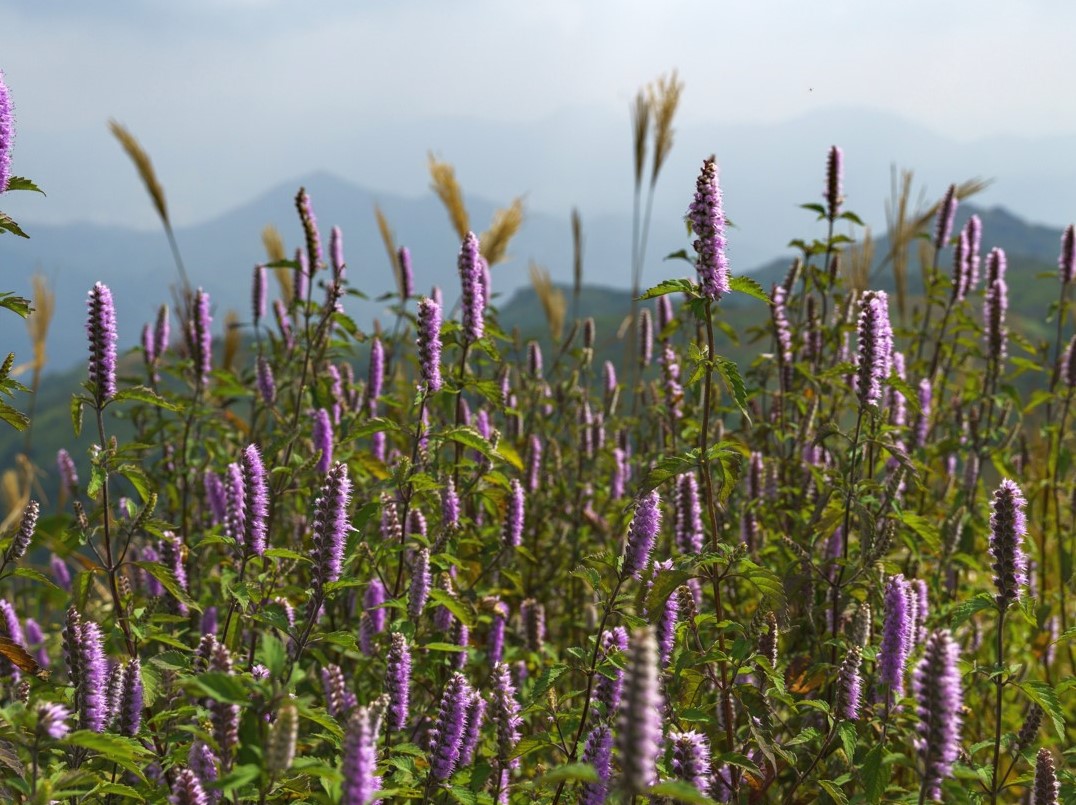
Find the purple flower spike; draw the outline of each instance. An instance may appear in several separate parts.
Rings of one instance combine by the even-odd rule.
[[[508,605],[495,597],[492,601],[493,612],[487,646],[487,653],[490,664],[494,666],[502,661],[505,631],[509,614]]]
[[[243,547],[246,533],[246,510],[245,487],[241,465],[234,462],[227,466],[225,485],[226,513],[225,527],[226,533],[235,539],[238,546]]]
[[[116,345],[117,341],[116,318],[112,294],[108,287],[98,281],[89,293],[87,329],[90,349],[89,376],[95,387],[95,402],[99,407],[114,396],[116,392]]]
[[[985,334],[984,338],[989,358],[994,363],[999,364],[1007,356],[1007,337],[1006,314],[1008,306],[1007,295],[1007,285],[1004,279],[998,278],[988,286],[984,301]]]
[[[10,177],[11,152],[14,135],[14,123],[10,93],[4,79],[4,75],[0,71],[0,195],[6,190]]]
[[[294,345],[294,338],[290,319],[287,314],[283,303],[279,298],[273,302],[273,310],[280,335],[284,343],[286,348],[290,350]]]
[[[253,270],[252,291],[252,319],[253,325],[256,329],[261,319],[266,316],[267,308],[267,280],[265,267],[261,265],[256,265]]]
[[[321,242],[317,226],[317,221],[312,206],[311,200],[304,187],[301,187],[296,197],[296,206],[304,232],[307,253],[311,274],[315,273],[323,261]]]
[[[488,705],[486,700],[479,691],[472,691],[468,702],[467,721],[461,745],[461,749],[458,763],[461,768],[465,768],[473,762],[484,723]]]
[[[861,695],[862,679],[860,673],[862,659],[861,648],[857,645],[853,645],[849,650],[839,670],[838,679],[838,693],[839,713],[842,718],[853,720],[858,720]]]
[[[460,526],[460,500],[452,479],[448,478],[441,492],[442,527],[447,531],[454,531]]]
[[[440,332],[442,317],[440,306],[428,298],[423,298],[419,301],[418,312],[418,327],[417,342],[422,378],[430,393],[440,390],[442,383],[440,364],[442,346]]]
[[[585,743],[582,761],[594,767],[598,777],[598,781],[584,783],[581,787],[578,801],[580,805],[603,805],[606,800],[611,769],[611,761],[613,738],[609,725],[600,724],[591,730]]]
[[[245,514],[244,523],[244,544],[249,552],[260,557],[266,551],[268,514],[268,489],[266,473],[258,447],[252,443],[244,450],[241,461],[244,495]]]
[[[1061,368],[1061,377],[1066,386],[1071,389],[1076,387],[1076,335],[1074,335],[1063,354]]]
[[[400,730],[406,728],[409,712],[411,669],[411,653],[406,637],[400,633],[393,633],[388,654],[385,682],[385,690],[389,697],[389,729]]]
[[[710,758],[711,748],[706,735],[693,730],[686,732],[672,732],[669,737],[673,748],[671,767],[677,778],[693,786],[702,794],[708,794],[712,783]]]
[[[19,527],[4,557],[4,562],[12,562],[21,558],[26,552],[35,533],[40,509],[39,503],[35,500],[29,500],[22,513]]]
[[[66,563],[59,557],[52,553],[50,560],[50,569],[53,579],[58,586],[67,591],[70,591],[71,583],[71,578],[70,571]]]
[[[49,737],[54,740],[61,740],[69,733],[70,727],[67,721],[71,716],[70,712],[64,705],[53,703],[40,704],[37,710],[37,730],[40,735]]]
[[[662,699],[659,687],[658,664],[658,649],[652,627],[645,627],[633,633],[629,646],[617,735],[617,743],[624,785],[630,795],[638,794],[655,784],[657,776],[656,762],[659,754],[662,732]]]
[[[918,664],[913,676],[913,692],[918,705],[919,731],[918,754],[924,765],[922,785],[931,799],[941,799],[941,782],[952,775],[952,767],[959,754],[960,746],[961,713],[963,698],[960,673],[958,669],[959,649],[948,630],[937,630],[928,637],[923,657]]]
[[[225,523],[227,515],[227,498],[225,488],[220,476],[208,468],[203,474],[203,484],[206,502],[208,506],[212,524]]]
[[[916,421],[914,445],[917,448],[925,447],[929,431],[931,411],[933,388],[929,378],[924,377],[919,383],[918,392],[918,400],[920,408],[920,413]]]
[[[611,679],[603,674],[598,675],[595,691],[596,700],[604,705],[606,714],[611,714],[617,711],[620,705],[623,682],[623,671],[616,668]],[[626,629],[619,625],[603,635],[602,656],[607,659],[614,651],[625,652],[628,646],[628,637]]]
[[[315,502],[312,529],[313,534],[314,586],[319,595],[324,585],[338,580],[341,574],[343,554],[348,530],[347,509],[350,500],[351,486],[346,464],[337,463],[330,470],[321,488],[319,496]]]
[[[312,437],[315,451],[320,452],[320,457],[316,466],[317,473],[326,473],[332,464],[333,450],[333,429],[330,415],[327,409],[321,408],[315,412]]]
[[[492,719],[496,727],[498,764],[502,767],[515,768],[519,766],[519,758],[508,761],[520,739],[519,728],[523,721],[519,714],[520,706],[517,700],[516,692],[508,666],[502,662],[494,668],[493,677]]]
[[[341,228],[338,226],[334,226],[331,231],[330,240],[330,257],[332,266],[333,276],[336,281],[341,281],[344,276],[346,265],[343,248],[343,237]]]
[[[257,360],[257,384],[260,395],[264,403],[268,406],[272,406],[276,397],[276,387],[275,380],[271,365],[267,359],[263,356],[259,356]]]
[[[827,156],[826,185],[824,196],[827,208],[827,217],[831,222],[836,219],[842,202],[843,152],[838,146],[834,145],[830,149]]]
[[[657,491],[653,490],[639,499],[627,534],[622,572],[624,577],[637,574],[648,564],[661,524],[660,498]]]
[[[461,282],[464,338],[468,343],[481,339],[484,333],[483,309],[485,302],[482,286],[482,269],[478,239],[473,232],[468,232],[462,243],[458,259],[458,269]]]
[[[79,706],[79,723],[81,728],[103,733],[106,726],[108,711],[106,697],[107,664],[104,656],[103,640],[99,626],[93,621],[85,620],[80,623],[76,640],[77,650],[78,678],[77,695]]]
[[[541,482],[541,473],[543,452],[541,438],[536,434],[532,434],[530,441],[530,446],[527,476],[527,490],[532,493],[536,493],[539,489]]]
[[[378,730],[377,719],[369,707],[360,707],[354,712],[349,721],[342,748],[343,758],[342,770],[343,780],[340,805],[368,805],[372,800],[372,794],[381,787],[381,779],[376,775]]]
[[[882,640],[877,659],[877,671],[880,686],[891,692],[894,700],[904,694],[905,668],[911,648],[913,629],[913,619],[910,612],[908,583],[901,574],[890,577],[885,590],[885,615]]]
[[[654,341],[652,317],[649,308],[644,308],[639,312],[638,325],[639,351],[639,357],[640,365],[644,367],[651,365],[653,357],[653,347]]]
[[[703,549],[704,537],[704,530],[697,478],[692,471],[678,476],[676,490],[674,531],[677,546],[681,552],[688,555],[700,553]]]
[[[191,335],[192,354],[198,384],[203,387],[207,384],[212,367],[212,343],[210,305],[209,295],[200,288],[195,292],[194,307],[194,315],[191,325],[192,330]]]
[[[524,523],[525,511],[525,497],[523,488],[518,479],[511,479],[508,503],[502,535],[502,544],[507,548],[515,548],[521,546]]]
[[[78,489],[79,480],[74,461],[66,449],[60,448],[57,453],[57,467],[63,489],[69,493],[74,493]]]
[[[368,585],[364,595],[364,609],[360,623],[360,648],[366,656],[373,656],[373,637],[384,630],[387,614],[382,607],[386,600],[386,591],[381,581],[375,577]]]
[[[864,406],[878,406],[882,398],[882,385],[887,379],[891,370],[893,337],[889,319],[887,294],[882,291],[868,291],[862,296],[858,326],[858,344],[856,386],[860,404]]]
[[[438,714],[429,738],[430,772],[433,780],[444,781],[451,776],[457,765],[466,723],[468,700],[472,691],[466,679],[461,673],[455,672],[449,682],[442,696]]]
[[[170,805],[209,805],[209,799],[196,774],[190,768],[179,769],[175,776],[169,801]]]
[[[717,166],[715,157],[711,156],[704,161],[697,183],[695,197],[688,210],[687,217],[696,236],[694,247],[697,254],[696,266],[704,295],[714,301],[718,301],[721,296],[730,292],[729,264],[726,255],[725,219],[722,206],[722,195],[719,187]]]
[[[412,570],[412,575],[408,605],[408,612],[412,621],[418,620],[424,608],[429,595],[431,580],[429,565],[430,556],[429,549],[424,547],[416,554]]]
[[[119,730],[122,735],[129,737],[137,737],[140,729],[143,704],[143,687],[139,657],[134,657],[128,663],[124,671],[118,716]]]
[[[936,249],[943,249],[950,239],[958,202],[955,184],[951,184],[938,208],[935,228],[934,245]]]
[[[154,343],[157,357],[161,357],[167,349],[170,343],[170,321],[169,308],[167,304],[163,304],[159,307],[155,327]]]
[[[1076,277],[1076,226],[1070,224],[1065,228],[1061,241],[1061,248],[1059,258],[1059,273],[1062,284],[1071,284]]]
[[[1037,755],[1032,798],[1033,805],[1060,805],[1060,785],[1055,770],[1053,756],[1048,748],[1039,748]]]
[[[187,764],[197,777],[204,788],[218,779],[219,773],[218,768],[219,760],[211,748],[201,740],[194,740],[188,753]],[[207,792],[210,803],[215,803],[220,800],[221,792],[214,790]]]
[[[1027,532],[1026,518],[1024,512],[1026,501],[1018,485],[1011,480],[1005,478],[994,493],[991,508],[989,549],[994,560],[993,566],[997,591],[996,600],[999,608],[1003,610],[1021,598],[1021,587],[1027,584],[1027,559],[1023,546],[1023,539]]]
[[[375,337],[371,343],[367,385],[367,406],[371,414],[375,412],[377,407],[377,401],[382,392],[385,370],[385,357],[384,348],[380,338]]]
[[[998,279],[1005,279],[1007,268],[1007,259],[1005,251],[998,247],[996,247],[990,251],[987,260],[986,285],[988,290]]]
[[[401,289],[402,295],[404,300],[411,298],[414,294],[414,286],[412,262],[410,251],[407,247],[400,247],[397,254],[398,262],[400,271]]]

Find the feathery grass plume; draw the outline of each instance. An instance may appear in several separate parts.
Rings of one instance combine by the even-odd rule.
[[[532,260],[529,266],[529,271],[531,282],[544,313],[554,343],[559,343],[563,333],[563,328],[567,307],[567,303],[562,290],[554,285],[549,271]]]
[[[156,210],[164,224],[169,225],[169,216],[163,188],[158,179],[149,156],[134,136],[121,124],[114,120],[110,120],[109,127],[112,134],[119,142],[126,153],[133,163],[150,196]]]
[[[67,721],[71,716],[71,712],[62,704],[54,703],[43,703],[38,706],[36,713],[37,718],[36,731],[39,736],[46,737],[56,740],[62,740],[70,731],[70,727]]]
[[[649,561],[661,524],[660,496],[655,489],[640,497],[637,501],[634,514],[629,527],[625,542],[624,558],[621,572],[623,577],[639,574]]]
[[[16,561],[25,555],[35,532],[40,510],[40,504],[35,500],[30,500],[23,510],[19,527],[4,556],[4,564]]]
[[[389,728],[395,730],[405,729],[408,720],[410,703],[411,661],[411,654],[407,639],[402,633],[394,632],[391,638],[386,664],[386,673],[384,683],[385,692],[389,695],[388,722]]]
[[[1023,539],[1027,532],[1026,517],[1023,510],[1027,504],[1020,487],[1010,479],[1004,479],[994,493],[991,504],[989,549],[994,561],[992,566],[995,573],[995,584],[997,588],[996,603],[1003,610],[1021,598],[1021,587],[1027,584],[1027,559],[1023,545]]]
[[[892,363],[892,351],[893,337],[888,314],[888,297],[884,291],[868,291],[862,296],[858,326],[858,341],[856,387],[861,406],[876,406],[882,401],[882,385],[889,376]]]
[[[423,547],[417,553],[414,558],[408,604],[408,613],[412,621],[418,620],[424,608],[429,595],[431,580],[429,565],[430,555],[428,548]]]
[[[704,795],[709,794],[712,782],[712,775],[710,759],[711,755],[710,743],[705,734],[693,730],[686,732],[671,732],[668,738],[672,744],[672,753],[671,768],[676,778],[693,786]]]
[[[267,280],[265,267],[261,265],[255,265],[253,270],[252,289],[252,324],[256,328],[261,320],[265,317],[267,310]]]
[[[36,396],[40,383],[40,376],[47,362],[46,347],[47,337],[55,306],[55,295],[45,277],[39,273],[35,273],[31,279],[33,290],[33,313],[25,320],[33,348],[31,392]],[[4,186],[0,180],[0,190]]]
[[[343,554],[348,530],[347,509],[352,488],[346,463],[338,462],[329,471],[321,487],[319,495],[314,504],[314,513],[311,528],[313,536],[314,586],[319,599],[325,585],[338,580],[341,574]]]
[[[501,767],[516,768],[520,765],[519,758],[511,758],[520,739],[519,729],[523,720],[519,713],[520,707],[510,671],[506,664],[500,663],[493,668],[493,685],[491,718],[496,728],[497,752],[498,763]]]
[[[259,448],[254,443],[244,449],[241,460],[244,508],[243,541],[248,551],[255,555],[262,556],[266,549],[269,507],[267,476]]]
[[[829,150],[827,155],[826,178],[826,185],[824,195],[826,203],[826,215],[830,222],[835,221],[839,213],[840,207],[843,201],[842,188],[843,166],[843,150],[834,144]]]
[[[424,297],[419,301],[418,314],[417,343],[422,379],[430,393],[440,390],[442,386],[440,363],[442,346],[440,333],[441,325],[441,308],[431,299]]]
[[[371,707],[358,707],[349,719],[342,747],[342,768],[343,782],[341,790],[341,805],[368,805],[372,800],[372,794],[381,787],[381,779],[376,773],[377,760],[378,720]]]
[[[115,307],[110,289],[102,283],[97,282],[89,293],[87,330],[88,334],[90,355],[89,366],[89,377],[94,386],[95,404],[99,408],[116,394],[116,351],[117,335]]]
[[[210,305],[209,295],[201,288],[197,288],[194,296],[193,315],[189,324],[190,330],[189,334],[196,380],[197,384],[201,387],[207,385],[212,366],[212,343]]]
[[[1034,805],[1060,805],[1060,785],[1055,770],[1053,757],[1049,749],[1043,747],[1037,752],[1035,773],[1031,800]]]
[[[694,199],[688,209],[687,218],[696,237],[693,245],[697,254],[696,267],[704,295],[710,300],[717,301],[725,294],[730,292],[729,264],[726,255],[725,219],[715,157],[711,156],[704,160],[697,183]]]
[[[315,470],[320,473],[326,473],[331,465],[333,456],[333,428],[328,409],[320,408],[315,411],[313,419],[312,438],[315,452],[321,453]]]
[[[1069,224],[1064,231],[1061,240],[1061,245],[1058,263],[1060,280],[1064,284],[1072,283],[1076,276],[1076,225]]]
[[[877,656],[877,674],[880,687],[886,690],[885,698],[894,700],[904,695],[905,668],[911,649],[913,624],[910,609],[910,596],[907,582],[902,574],[889,577],[884,594],[885,612],[882,641]]]
[[[518,479],[513,478],[510,484],[508,501],[502,533],[502,544],[507,548],[518,548],[522,543],[522,539],[525,515],[525,492]]]
[[[6,191],[11,175],[10,168],[12,146],[15,132],[10,91],[6,84],[4,74],[0,70],[0,194]]]
[[[182,768],[175,775],[169,799],[170,805],[209,805],[209,799],[197,775],[190,768]]]
[[[303,228],[306,246],[306,252],[309,268],[309,273],[312,277],[323,264],[323,256],[320,235],[318,230],[316,217],[313,210],[311,201],[305,187],[300,187],[295,199],[296,208]]]
[[[859,645],[851,645],[838,672],[837,702],[840,717],[851,720],[857,720],[859,715],[862,681],[860,670],[862,658],[862,651]]]
[[[506,259],[508,245],[513,237],[517,234],[524,220],[524,212],[523,201],[522,197],[516,197],[508,207],[496,211],[489,227],[480,237],[480,250],[489,266],[497,265]]]
[[[464,202],[461,188],[457,180],[454,167],[448,162],[438,161],[431,152],[428,156],[428,167],[431,179],[431,188],[442,202],[459,239],[463,240],[470,229],[469,218]]]
[[[278,709],[274,722],[270,725],[266,749],[266,767],[272,777],[277,777],[290,767],[295,756],[298,733],[299,720],[297,707],[293,701],[287,700]]]
[[[656,782],[657,774],[656,764],[662,736],[662,699],[659,687],[658,666],[658,649],[653,628],[648,626],[634,631],[629,642],[617,734],[617,745],[623,777],[623,787],[629,796],[640,794]]]
[[[950,238],[958,204],[957,189],[956,184],[951,184],[938,208],[933,242],[935,249],[940,250],[946,246]]]
[[[654,153],[652,166],[651,183],[655,182],[672,148],[675,130],[672,125],[684,86],[683,82],[678,77],[677,73],[674,69],[670,75],[660,77],[647,88],[648,102],[653,116],[654,146]]]
[[[375,204],[374,209],[375,217],[382,242],[387,254],[390,265],[397,284],[398,292],[403,299],[409,295],[405,294],[401,275],[397,249],[393,232],[387,218],[382,211],[379,205]]]
[[[436,719],[429,735],[429,751],[430,773],[433,780],[442,781],[447,780],[456,769],[466,723],[468,699],[472,690],[463,674],[455,672],[444,689]]]
[[[469,698],[466,719],[466,725],[461,744],[461,749],[458,763],[461,768],[465,768],[471,765],[474,760],[485,719],[488,704],[481,692],[476,690],[472,692]]]
[[[952,767],[959,754],[963,696],[960,673],[958,669],[959,649],[948,630],[936,630],[927,638],[923,657],[919,662],[913,675],[913,693],[917,702],[917,713],[919,717],[917,751],[922,764],[922,788],[933,800],[941,797],[941,782],[952,775]]]
[[[579,805],[603,805],[607,798],[611,769],[613,734],[608,724],[599,724],[590,731],[585,742],[582,758],[582,762],[591,765],[595,770],[598,780],[591,782],[586,782],[581,785],[578,801]]]
[[[484,300],[481,285],[481,269],[478,238],[472,232],[468,232],[464,238],[459,252],[457,264],[461,287],[462,326],[466,341],[473,342],[481,339],[484,333]]]
[[[634,178],[636,190],[641,186],[646,162],[647,145],[652,109],[652,105],[645,90],[640,88],[635,97],[630,112],[633,138]]]
[[[267,256],[269,265],[285,262],[287,258],[286,248],[282,237],[278,230],[272,225],[267,225],[263,228],[261,237]],[[290,307],[295,297],[294,272],[289,268],[277,265],[274,269],[274,275],[278,284],[284,308]]]
[[[874,259],[875,243],[870,227],[865,227],[863,234],[858,241],[850,246],[847,252],[848,259],[839,263],[839,267],[846,267],[848,280],[852,288],[859,292],[865,291],[869,288],[871,271]],[[901,288],[898,284],[898,293]],[[835,254],[834,259],[838,259]]]

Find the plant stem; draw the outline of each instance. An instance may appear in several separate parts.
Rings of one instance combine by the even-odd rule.
[[[1000,782],[998,778],[1002,729],[1003,685],[1003,659],[1005,608],[999,605],[999,612],[996,647],[998,664],[996,682],[995,717],[995,735],[992,768],[991,801],[992,805],[996,805]]]

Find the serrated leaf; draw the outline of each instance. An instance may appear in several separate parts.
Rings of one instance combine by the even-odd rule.
[[[6,422],[18,431],[24,431],[29,426],[30,422],[29,417],[11,406],[4,402],[0,401],[0,419]]]
[[[1065,721],[1064,714],[1055,690],[1052,686],[1044,682],[1032,680],[1016,683],[1019,688],[1030,698],[1043,709],[1050,718],[1055,730],[1063,743],[1065,740]]]
[[[842,721],[837,727],[837,731],[843,747],[844,751],[849,763],[853,762],[857,740],[857,735],[854,723],[846,721]]]
[[[27,318],[33,310],[31,301],[23,297],[10,293],[0,293],[0,307],[10,310],[23,318]],[[14,357],[14,353],[10,353],[5,364],[10,371],[10,362],[13,362]],[[7,372],[3,373],[6,377]]]
[[[183,407],[174,402],[169,401],[159,395],[150,388],[142,386],[135,386],[120,390],[112,397],[111,402],[135,401],[144,403],[173,412],[178,412]]]
[[[255,764],[245,764],[237,767],[228,774],[220,778],[216,783],[216,789],[222,792],[226,792],[238,789],[250,784],[259,778],[261,774],[261,770],[259,766]]]
[[[723,379],[726,387],[732,395],[739,409],[749,423],[751,418],[746,406],[746,387],[735,362],[722,356],[715,356],[716,368]]]
[[[12,176],[8,179],[5,192],[20,191],[33,191],[45,195],[44,191],[39,188],[33,181],[25,177],[16,176]]]
[[[585,763],[571,763],[556,768],[536,780],[534,786],[540,788],[549,787],[567,781],[590,782],[597,782],[599,778],[596,771],[592,765]]]
[[[900,515],[900,520],[914,531],[927,545],[932,552],[939,552],[941,548],[941,541],[937,523],[913,512],[903,511]]]
[[[753,297],[767,304],[771,302],[770,296],[756,280],[747,276],[739,276],[730,278],[729,285],[731,290],[737,292]]]
[[[657,285],[650,288],[637,298],[637,301],[642,301],[662,296],[671,293],[691,293],[694,288],[694,283],[687,279],[667,279]],[[665,258],[666,260],[680,256],[680,254],[685,254],[685,260],[687,255],[682,251]]]
[[[14,220],[4,213],[0,211],[0,233],[7,231],[17,236],[28,239],[29,237]]]
[[[192,599],[186,591],[181,588],[177,579],[172,570],[159,563],[143,561],[136,561],[131,563],[144,570],[152,576],[177,600],[197,612],[202,612],[201,605]]]
[[[985,609],[996,608],[996,603],[993,597],[986,593],[980,593],[975,597],[958,605],[949,611],[950,627],[954,629],[968,620],[976,613]]]
[[[888,784],[888,767],[883,767],[882,763],[884,750],[882,745],[877,744],[867,753],[861,768],[861,773],[864,785],[864,795],[868,803],[878,803],[881,799]]]
[[[677,780],[671,780],[660,783],[647,791],[651,797],[668,797],[677,802],[693,805],[713,805],[716,801],[698,791],[695,787],[685,782]]]
[[[71,401],[70,408],[71,420],[76,438],[80,436],[82,428],[83,418],[83,401],[79,396],[74,396]]]
[[[457,598],[440,589],[432,589],[429,594],[429,600],[434,604],[442,606],[449,610],[458,620],[469,628],[473,627],[474,621],[471,611]]]
[[[657,574],[646,597],[646,610],[652,618],[658,613],[664,610],[667,600],[675,589],[692,577],[691,573],[679,570],[661,570]]]
[[[221,672],[207,672],[192,677],[188,682],[188,687],[194,688],[203,695],[223,703],[244,705],[249,704],[251,694],[238,676]]]
[[[845,794],[832,781],[820,780],[819,784],[834,801],[840,805],[847,805],[848,800]]]
[[[17,567],[14,572],[15,576],[32,580],[45,585],[53,589],[59,590],[60,589],[54,582],[54,581],[38,571],[31,568],[23,567]]]

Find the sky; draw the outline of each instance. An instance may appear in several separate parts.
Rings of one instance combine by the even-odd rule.
[[[509,170],[535,208],[561,212],[570,199],[564,183],[544,177],[580,174],[585,160],[629,165],[628,107],[638,87],[675,67],[686,86],[676,126],[686,132],[712,126],[766,127],[836,110],[870,110],[920,128],[952,143],[1055,141],[1076,135],[1076,107],[1063,95],[1076,73],[1076,4],[1057,1],[1029,2],[905,0],[900,3],[679,0],[616,0],[517,2],[506,0],[379,2],[348,1],[215,0],[76,3],[0,1],[4,41],[0,62],[16,104],[15,173],[34,177],[50,197],[4,200],[15,219],[54,222],[83,220],[149,227],[156,223],[131,169],[106,130],[109,117],[127,124],[153,156],[178,225],[207,220],[283,180],[315,170],[329,170],[360,183],[410,196],[426,192],[425,151],[453,147],[441,156],[456,163],[469,191],[503,195]],[[622,187],[593,182],[582,193],[598,213],[628,210]],[[527,130],[546,132],[556,146],[535,154],[514,151],[513,143]]]

